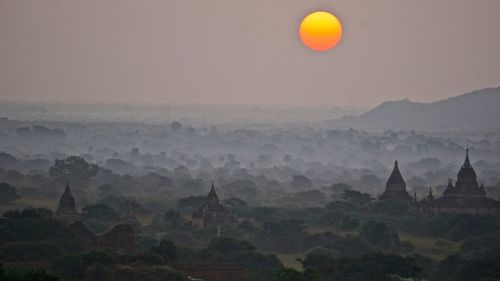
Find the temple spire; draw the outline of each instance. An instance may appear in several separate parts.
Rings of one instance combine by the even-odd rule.
[[[78,212],[76,208],[75,200],[70,190],[69,182],[66,182],[66,185],[63,193],[59,201],[59,205],[55,213],[57,219],[59,219],[68,223],[70,223],[79,220],[79,216]]]
[[[386,188],[383,194],[379,198],[383,200],[386,199],[410,200],[411,200],[411,197],[406,190],[406,184],[399,170],[397,159],[394,163],[394,167],[392,172],[389,178],[386,183]]]
[[[469,158],[469,147],[467,143],[466,150],[466,158],[464,163],[464,167],[469,167],[471,166]]]
[[[208,198],[208,202],[214,203],[218,203],[219,201],[218,196],[215,190],[214,186],[214,182],[212,180],[211,186],[210,193],[209,191]]]
[[[427,198],[431,200],[434,199],[433,193],[432,191],[432,187],[433,186],[429,185],[429,192],[427,197],[429,197]]]
[[[388,183],[391,184],[399,184],[406,185],[404,180],[399,170],[398,163],[397,159],[394,164],[394,167],[392,172],[388,180]]]

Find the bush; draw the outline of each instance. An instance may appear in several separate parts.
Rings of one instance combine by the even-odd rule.
[[[14,270],[8,270],[1,276],[0,274],[0,280],[5,281],[63,281],[59,277],[49,274],[44,270],[24,269],[16,269]]]
[[[478,252],[491,249],[500,248],[500,236],[499,238],[497,234],[488,234],[488,235],[472,238],[465,240],[462,245],[461,250],[461,251],[465,253],[469,253]]]
[[[358,281],[375,280],[379,281],[386,280],[399,280],[402,278],[413,278],[418,276],[421,270],[416,264],[415,259],[391,255],[375,254],[366,255],[359,258],[349,258],[335,259],[331,251],[319,250],[321,251],[312,251],[308,254],[303,262],[304,268],[308,271],[315,272],[320,280],[335,280]]]
[[[114,280],[129,281],[162,281],[166,280],[173,281],[187,281],[183,274],[173,271],[171,268],[162,266],[135,267],[134,267],[123,266],[118,268],[114,273],[113,271]]]
[[[355,236],[346,236],[348,237],[329,243],[324,247],[331,250],[335,253],[335,257],[360,257],[369,253],[373,251],[373,248],[366,241]]]
[[[2,257],[7,261],[12,262],[43,262],[51,259],[62,254],[63,252],[61,248],[54,244],[47,243],[21,242],[14,242],[5,244],[0,247],[0,252],[2,253]]]
[[[117,257],[113,254],[108,252],[96,251],[92,251],[84,254],[80,254],[62,255],[53,260],[51,264],[51,269],[58,273],[62,276],[69,279],[81,279],[85,276],[85,272],[91,267],[95,265],[101,265],[109,267],[115,266],[118,262]]]
[[[14,242],[43,243],[47,243],[57,245],[63,249],[69,251],[74,251],[81,250],[84,248],[82,240],[66,227],[59,222],[49,218],[43,217],[45,212],[43,209],[32,210],[14,211],[10,211],[5,215],[5,219],[0,220],[0,239],[3,243]]]
[[[82,212],[82,222],[93,232],[102,232],[108,230],[111,225],[119,221],[120,217],[117,211],[105,204],[95,204],[83,207]]]
[[[234,238],[224,237],[218,237],[213,239],[209,242],[208,249],[209,250],[221,253],[225,255],[230,255],[245,251],[253,251],[257,248],[249,242],[245,240],[238,240]]]
[[[361,228],[359,235],[364,239],[374,246],[391,251],[400,249],[400,241],[398,233],[394,230],[385,224],[381,222],[371,220],[364,224]]]
[[[403,215],[407,213],[409,209],[409,207],[408,202],[407,202],[400,200],[381,200],[376,202],[371,206],[370,211],[374,213],[384,214],[389,215]]]
[[[178,258],[178,254],[176,245],[172,242],[167,240],[162,240],[158,246],[154,248],[153,247],[153,251],[161,257],[162,257],[165,263],[176,263]]]
[[[3,204],[13,201],[19,198],[20,198],[15,187],[10,185],[7,183],[0,183],[0,203]]]

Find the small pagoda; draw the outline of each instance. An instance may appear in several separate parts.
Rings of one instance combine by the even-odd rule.
[[[223,206],[219,199],[214,187],[214,183],[212,182],[211,188],[209,193],[207,197],[207,202],[192,214],[192,225],[201,228],[205,228],[214,225],[219,225],[227,223],[235,223],[236,219],[232,212],[227,208]]]
[[[392,172],[386,184],[386,188],[383,194],[378,198],[381,200],[411,200],[412,198],[408,193],[406,189],[406,183],[401,174],[398,167],[398,161],[395,161],[394,167]]]
[[[55,213],[55,218],[65,223],[70,224],[76,221],[80,221],[80,215],[77,210],[74,197],[73,196],[70,189],[69,183],[67,181],[65,189],[59,201],[59,205]]]

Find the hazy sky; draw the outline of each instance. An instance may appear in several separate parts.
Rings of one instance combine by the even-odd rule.
[[[354,0],[324,1],[302,0],[255,0],[241,1],[219,0],[114,0],[0,0],[0,99],[14,99],[40,101],[121,102],[249,104],[338,105],[375,105],[385,100],[408,98],[419,101],[433,101],[480,88],[500,85],[500,0]],[[305,15],[316,10],[325,10],[335,13],[344,24],[344,37],[337,49],[324,53],[316,53],[303,46],[297,35],[298,26]]]

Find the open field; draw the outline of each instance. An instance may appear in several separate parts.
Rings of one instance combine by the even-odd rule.
[[[400,237],[401,241],[407,241],[413,244],[416,248],[416,252],[429,257],[435,260],[442,260],[447,256],[456,253],[460,248],[462,242],[458,242],[442,239],[436,239],[429,237],[416,236],[402,233],[401,232]]]

